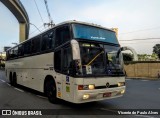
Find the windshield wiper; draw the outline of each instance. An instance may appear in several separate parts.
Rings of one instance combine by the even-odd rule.
[[[100,55],[105,52],[103,51],[102,51],[99,53],[90,61],[89,62],[87,65],[88,66]]]

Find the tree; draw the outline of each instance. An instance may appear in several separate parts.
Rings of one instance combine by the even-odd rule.
[[[122,53],[123,55],[123,60],[126,61],[133,61],[133,55],[129,53]]]
[[[160,60],[160,44],[156,44],[153,48],[153,53],[157,54],[157,55]]]

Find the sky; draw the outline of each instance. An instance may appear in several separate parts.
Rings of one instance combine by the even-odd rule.
[[[154,44],[160,43],[160,12],[159,14],[160,8],[160,0],[47,0],[48,2],[49,10],[52,18],[55,24],[70,20],[74,20],[92,23],[100,25],[109,28],[119,28],[118,35],[118,39],[121,46],[129,46],[135,49],[138,54],[152,54]],[[11,43],[19,43],[19,24],[17,20],[9,10],[0,2],[0,52],[3,51],[3,46],[15,46]],[[29,16],[30,22],[36,26],[42,31],[47,29],[47,27],[42,27],[43,23],[49,22],[47,12],[44,4],[44,0],[22,0],[21,1],[25,8]],[[40,33],[34,26],[30,26],[30,33],[29,37],[31,37],[39,33]],[[36,7],[35,1],[36,1],[38,7],[41,15],[42,19],[41,18]],[[149,38],[153,38],[155,39],[146,40]]]

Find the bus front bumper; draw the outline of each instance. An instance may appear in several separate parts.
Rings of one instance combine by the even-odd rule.
[[[87,90],[80,90],[75,93],[74,103],[83,103],[87,102],[98,101],[108,99],[116,98],[117,97],[121,97],[125,92],[125,88],[127,87],[123,86],[122,87],[110,88],[103,89]]]

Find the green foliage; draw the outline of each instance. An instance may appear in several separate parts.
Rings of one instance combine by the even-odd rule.
[[[123,54],[123,58],[124,62],[127,61],[133,61],[133,55],[129,53],[121,53]]]
[[[158,58],[156,54],[149,55],[145,54],[138,54],[138,60],[141,61],[156,61]]]
[[[160,60],[160,44],[156,44],[153,48],[153,53],[157,54],[157,55]]]

